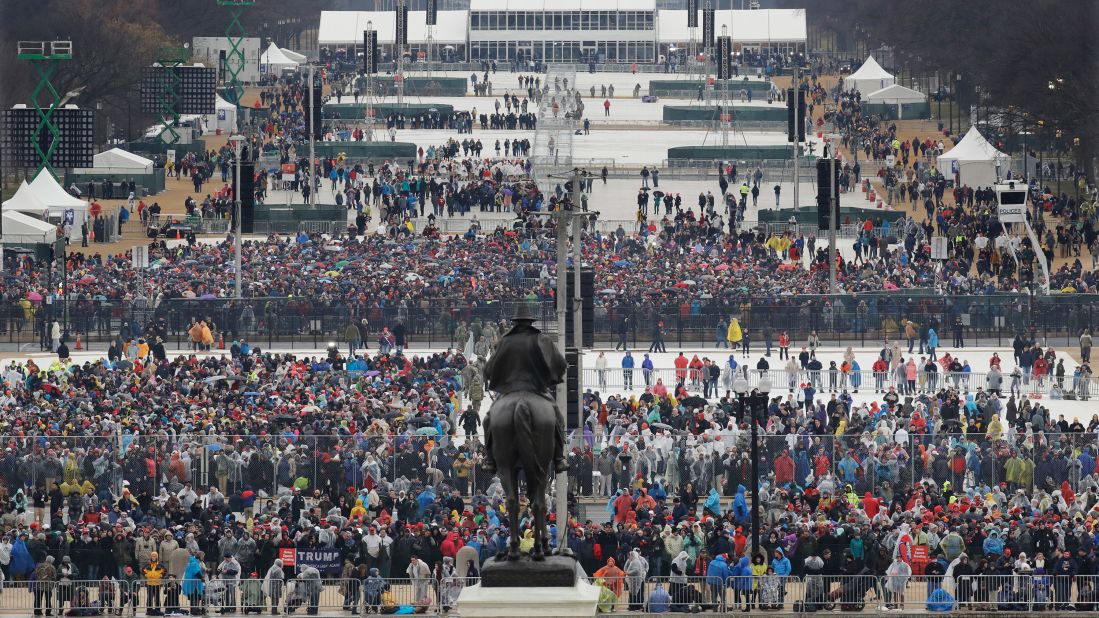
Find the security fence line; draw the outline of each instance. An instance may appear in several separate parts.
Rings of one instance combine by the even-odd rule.
[[[1099,295],[1067,294],[1040,297],[1011,294],[965,296],[940,294],[936,289],[912,289],[883,293],[790,296],[774,298],[740,296],[735,302],[691,297],[691,281],[684,281],[680,287],[666,289],[661,300],[620,296],[614,289],[596,290],[593,330],[597,341],[637,351],[653,346],[653,327],[661,324],[661,341],[676,347],[720,348],[729,345],[725,336],[728,318],[736,318],[749,332],[757,350],[766,349],[766,328],[770,329],[773,350],[779,333],[788,333],[795,355],[814,332],[822,341],[863,346],[899,341],[904,348],[904,321],[935,327],[946,351],[956,326],[960,327],[963,342],[991,341],[1000,346],[1010,345],[1017,334],[1046,345],[1076,347],[1083,330],[1099,331]],[[170,350],[195,348],[187,331],[196,320],[204,320],[227,342],[242,336],[255,344],[322,347],[331,340],[342,344],[346,326],[366,320],[368,348],[375,348],[374,336],[401,320],[410,344],[461,347],[454,335],[460,322],[507,320],[518,300],[471,302],[443,300],[394,303],[381,307],[335,299],[254,297],[240,300],[226,298],[146,300],[59,299],[40,310],[25,298],[0,307],[0,341],[26,343],[40,340],[49,320],[68,320],[61,325],[71,349],[78,334],[84,343],[113,341],[116,337],[161,336]],[[540,280],[540,269],[522,267],[511,273],[511,284],[534,294],[547,294],[552,280]],[[551,332],[557,327],[552,301],[535,300],[540,327]]]
[[[821,575],[796,576],[769,574],[755,576],[589,577],[589,582],[602,588],[599,611],[625,613],[701,612],[723,614],[738,611],[781,611],[798,614],[835,610],[850,612],[897,610],[950,612],[958,610],[1032,612],[1052,615],[1074,607],[1075,611],[1099,610],[1098,576],[1061,576],[1031,572],[1006,575],[927,576]],[[171,613],[200,614],[218,612],[242,614],[343,613],[357,615],[401,613],[460,614],[459,596],[465,587],[480,584],[477,576],[417,579],[397,578],[327,578],[314,571],[312,576],[289,575],[283,581],[251,577],[233,580],[166,577],[161,580],[130,580],[105,577],[101,580],[7,581],[0,586],[0,614],[55,613],[73,615],[163,615]]]
[[[586,389],[640,391],[661,384],[671,391],[681,381],[688,390],[715,397],[730,391],[735,377],[744,377],[750,388],[757,388],[765,379],[770,381],[772,397],[796,392],[810,385],[817,395],[847,391],[886,394],[892,387],[900,397],[936,393],[941,389],[950,388],[966,393],[982,390],[1003,395],[1025,396],[1032,399],[1089,399],[1099,389],[1099,378],[1075,376],[1068,372],[1065,376],[1045,375],[976,372],[918,371],[911,381],[895,370],[877,372],[870,370],[846,371],[824,369],[789,372],[784,369],[758,369],[750,367],[749,359],[745,358],[735,371],[723,366],[719,379],[707,383],[702,374],[707,370],[664,368],[631,368],[583,369],[583,384]],[[720,350],[713,350],[715,358],[726,354]]]

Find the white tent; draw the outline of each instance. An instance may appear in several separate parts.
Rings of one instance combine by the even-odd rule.
[[[73,171],[77,174],[99,174],[128,173],[137,175],[153,173],[153,161],[142,156],[131,153],[120,148],[115,148],[93,155],[93,168],[78,168]]]
[[[229,133],[237,129],[237,108],[233,104],[226,101],[219,95],[216,95],[215,104],[216,110],[215,114],[210,114],[203,116],[204,124],[208,131],[213,131],[220,130],[224,133]]]
[[[286,48],[280,48],[281,52],[288,58],[293,61],[299,64],[305,63],[307,59],[306,55],[295,52]]]
[[[0,237],[0,244],[22,244],[51,243],[56,240],[56,226],[27,215],[21,212],[4,208],[3,213],[3,233]]]
[[[892,84],[862,97],[862,103],[893,105],[897,106],[897,118],[903,118],[902,108],[903,104],[924,103],[927,101],[926,95],[915,90],[897,84]]]
[[[19,211],[17,212],[29,213],[41,219],[47,219],[49,215],[49,206],[39,198],[27,182],[23,180],[14,195],[2,204],[4,213]]]
[[[972,187],[989,187],[997,181],[997,166],[1000,166],[1000,176],[1006,175],[1011,163],[1010,156],[999,151],[981,135],[975,127],[971,128],[955,147],[938,157],[938,167],[944,175],[958,174],[960,184]]]
[[[278,74],[284,69],[292,69],[297,68],[298,63],[290,58],[279,48],[272,42],[260,58],[261,73],[265,72],[268,74]]]
[[[44,170],[30,183],[23,182],[13,197],[4,203],[3,209],[26,213],[43,220],[60,222],[66,219],[67,211],[72,211],[74,225],[78,226],[87,219],[88,207],[87,203],[67,193],[50,173]]]
[[[868,56],[863,65],[856,71],[844,79],[844,89],[848,91],[857,90],[865,95],[882,89],[895,83],[895,78],[881,67],[872,56]]]

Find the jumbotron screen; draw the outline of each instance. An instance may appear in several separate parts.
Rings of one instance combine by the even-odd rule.
[[[212,114],[216,112],[216,103],[217,71],[213,68],[187,66],[171,67],[155,66],[144,68],[140,87],[142,108],[143,112],[158,114],[162,111],[162,102],[169,89],[170,76],[173,71],[179,78],[179,84],[174,88],[180,100],[175,110],[178,114]]]
[[[89,109],[60,108],[54,110],[51,116],[51,122],[58,130],[56,150],[50,155],[50,166],[59,169],[93,167],[94,143],[94,122],[93,111]],[[12,108],[3,110],[4,124],[4,148],[18,164],[27,167],[37,167],[41,165],[41,157],[35,147],[35,130],[40,120],[37,110],[30,108]],[[55,136],[44,127],[36,141],[43,152],[48,152]]]

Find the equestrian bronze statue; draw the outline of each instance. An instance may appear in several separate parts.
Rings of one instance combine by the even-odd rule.
[[[484,377],[487,388],[495,393],[495,400],[484,420],[486,460],[483,465],[488,472],[497,474],[505,493],[509,525],[509,548],[496,556],[498,560],[516,560],[520,557],[519,502],[519,473],[522,469],[533,518],[535,544],[531,551],[532,560],[541,561],[549,551],[546,493],[553,473],[568,470],[564,455],[564,419],[556,407],[553,391],[563,380],[567,369],[566,360],[551,338],[533,326],[534,319],[526,303],[521,303],[513,320],[514,326],[502,339],[484,367]]]

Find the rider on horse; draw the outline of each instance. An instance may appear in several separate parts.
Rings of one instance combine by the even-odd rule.
[[[543,397],[556,405],[553,389],[563,381],[567,366],[566,360],[557,348],[553,339],[533,326],[535,320],[527,303],[520,303],[512,320],[514,327],[500,339],[498,346],[485,365],[483,371],[487,388],[501,395],[516,392],[529,392]],[[557,417],[553,464],[556,473],[567,471],[568,464],[564,457],[565,431],[565,419],[560,407],[555,405]],[[482,423],[485,434],[485,457],[482,467],[491,474],[497,471],[491,442],[490,419],[487,413]]]

